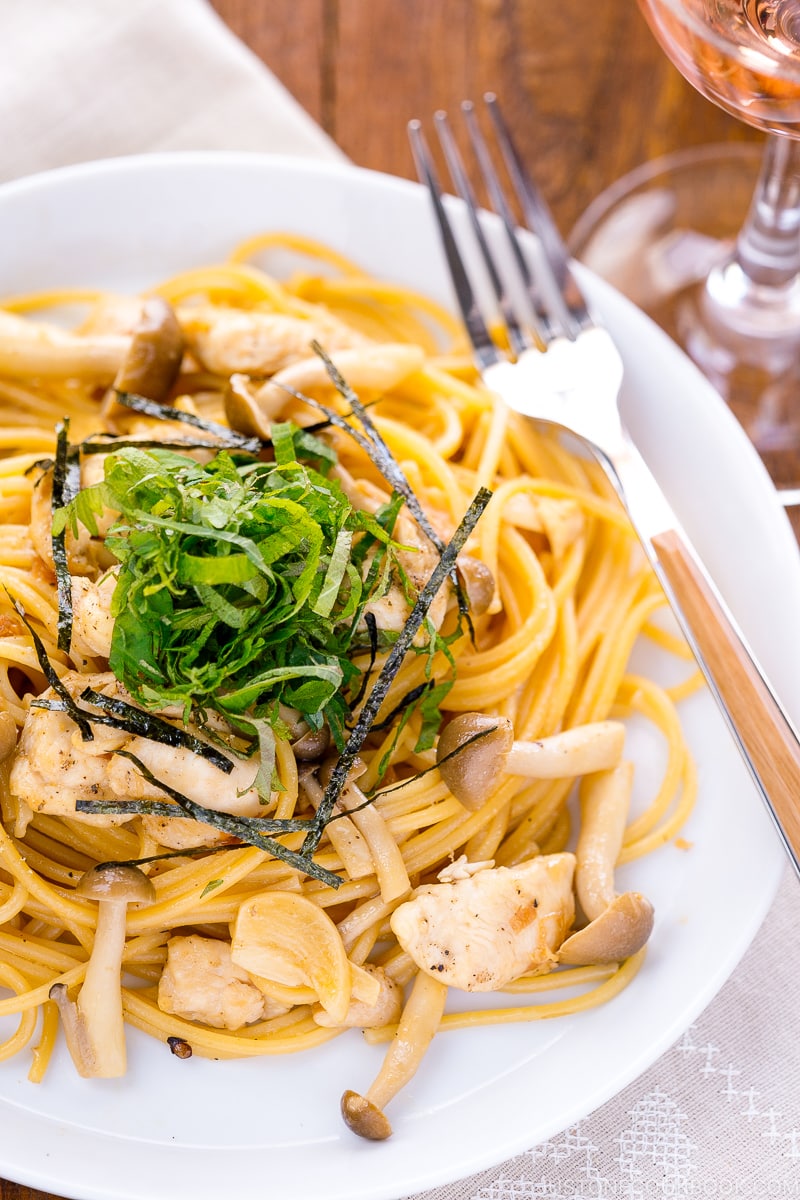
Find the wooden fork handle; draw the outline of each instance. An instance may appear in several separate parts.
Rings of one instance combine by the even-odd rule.
[[[796,870],[800,876],[800,740],[761,672],[742,637],[680,531],[670,530],[650,537],[656,568],[662,583],[677,603],[677,613],[700,665],[718,701],[779,832]]]

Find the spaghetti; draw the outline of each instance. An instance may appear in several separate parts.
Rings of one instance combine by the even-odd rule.
[[[347,1092],[345,1119],[364,1136],[387,1136],[382,1109],[412,1072],[437,1029],[556,1016],[607,1001],[636,973],[644,950],[595,964],[559,965],[559,949],[574,921],[571,886],[556,940],[543,947],[544,912],[527,918],[540,941],[500,983],[488,1009],[444,1012],[448,975],[431,967],[413,937],[398,940],[399,908],[478,886],[501,871],[506,880],[538,863],[573,867],[571,800],[576,770],[548,779],[502,770],[487,782],[478,803],[467,805],[448,787],[436,740],[457,714],[476,712],[511,725],[516,746],[536,744],[638,714],[661,731],[667,751],[663,779],[649,806],[621,830],[620,863],[651,852],[676,835],[694,803],[695,779],[670,691],[627,672],[634,641],[648,633],[688,660],[686,650],[651,623],[663,597],[600,470],[501,405],[477,380],[455,321],[426,298],[372,279],[327,248],[287,235],[269,235],[240,246],[227,264],[188,272],[156,287],[150,297],[173,315],[183,347],[174,377],[147,407],[130,347],[150,335],[139,301],[87,292],[11,298],[0,315],[0,797],[0,986],[0,1016],[19,1016],[19,1027],[0,1049],[6,1059],[37,1039],[30,1079],[42,1081],[57,1035],[54,1001],[83,988],[103,902],[81,896],[77,883],[100,863],[138,863],[155,889],[151,903],[129,906],[121,958],[124,1019],[155,1038],[216,1059],[307,1050],[356,1025],[391,1047],[367,1096]],[[250,664],[261,693],[237,672],[204,696],[204,725],[172,681],[171,707],[143,685],[138,693],[97,631],[127,621],[134,579],[118,529],[151,527],[126,512],[111,529],[74,507],[94,487],[107,505],[117,468],[141,491],[155,462],[219,508],[218,477],[256,510],[265,497],[251,489],[283,466],[294,480],[304,453],[311,456],[303,484],[335,491],[343,517],[309,577],[317,626],[339,613],[353,618],[336,662],[321,643],[310,651],[318,673],[265,699],[262,665]],[[209,825],[184,780],[200,761],[197,745],[162,746],[145,730],[113,726],[121,706],[156,713],[174,731],[189,714],[192,737],[229,755],[231,803],[208,801]],[[224,589],[235,576],[255,596],[265,577],[248,567],[244,533],[227,527],[241,554],[205,561],[200,588],[219,621],[241,622]],[[129,781],[112,792],[86,785],[80,805],[57,770],[50,778],[36,727],[51,747],[63,738],[73,764],[93,763]],[[250,263],[277,248],[315,260],[315,269],[280,282]],[[49,309],[88,304],[88,316],[68,332],[42,322]],[[187,999],[187,979],[202,988],[215,972],[226,979],[227,999]],[[59,492],[58,455],[82,469],[82,492]],[[67,645],[58,535],[74,610]],[[295,583],[315,539],[310,522],[299,546]],[[22,785],[29,771],[51,799],[35,803]],[[57,498],[74,511],[53,534]],[[489,491],[490,503],[465,524],[472,501]],[[500,992],[528,997],[525,1007],[503,1006]],[[221,771],[202,759],[213,788],[222,788]],[[82,710],[92,732],[82,740],[73,709]],[[345,618],[324,628],[342,639]],[[437,567],[444,586],[425,588]],[[555,987],[565,998],[540,1001]]]

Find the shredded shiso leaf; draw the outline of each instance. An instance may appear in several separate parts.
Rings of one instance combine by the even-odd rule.
[[[433,678],[433,662],[441,653],[454,670],[451,642],[462,635],[461,617],[472,631],[455,561],[492,496],[485,488],[476,495],[449,544],[437,536],[396,460],[360,401],[319,346],[313,346],[349,407],[347,417],[296,392],[325,418],[316,426],[302,429],[288,422],[273,425],[270,443],[136,396],[118,393],[120,403],[163,421],[184,421],[215,440],[160,442],[98,436],[72,448],[63,425],[54,466],[53,543],[59,581],[59,646],[71,632],[71,593],[67,596],[66,531],[83,525],[96,536],[98,517],[109,509],[119,514],[104,541],[119,563],[112,607],[114,623],[109,666],[135,703],[85,688],[78,703],[60,681],[35,630],[14,601],[32,636],[41,667],[57,698],[32,703],[69,713],[85,740],[92,740],[92,724],[109,725],[202,755],[225,773],[232,769],[232,758],[187,728],[189,723],[214,739],[209,713],[220,714],[247,750],[224,749],[240,757],[259,754],[258,793],[265,801],[275,786],[275,736],[282,736],[281,704],[297,710],[313,730],[327,723],[340,754],[317,812],[307,820],[234,816],[201,806],[154,776],[135,754],[119,750],[169,801],[79,801],[79,812],[127,815],[190,816],[266,851],[334,888],[343,881],[312,859],[358,753],[370,733],[395,724],[395,740],[414,711],[421,715],[418,751],[432,746],[441,720],[440,705],[453,680]],[[330,472],[337,455],[314,431],[331,425],[346,431],[365,451],[392,488],[392,500],[374,515],[355,508]],[[404,504],[440,557],[419,593],[402,570],[392,529]],[[400,582],[412,611],[400,633],[382,633],[367,604],[381,597],[395,579]],[[426,654],[425,678],[379,719],[389,688],[408,653]],[[449,577],[460,599],[458,626],[446,636],[437,631],[428,617],[431,602]],[[104,481],[81,491],[75,474],[80,452],[106,454]],[[300,852],[290,850],[272,835],[306,832]],[[196,446],[217,451],[209,463],[200,463],[182,452]],[[156,714],[175,705],[183,713],[184,728]],[[353,659],[367,652],[368,667],[360,672]],[[422,648],[414,640],[423,627],[428,635]],[[373,680],[380,650],[389,651]],[[391,756],[391,747],[379,765],[379,779]]]

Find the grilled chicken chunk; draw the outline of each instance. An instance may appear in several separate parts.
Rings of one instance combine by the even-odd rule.
[[[330,354],[345,348],[371,344],[364,336],[348,328],[331,316],[321,313],[318,319],[309,320],[287,314],[258,311],[246,311],[218,306],[197,305],[183,308],[177,313],[190,350],[208,371],[227,376],[237,373],[271,375],[294,362],[309,356],[312,341],[319,340]]]
[[[544,973],[556,963],[556,952],[574,919],[574,904],[572,887],[575,859],[569,852],[535,858],[510,868],[481,864],[458,863],[440,874],[440,882],[420,887],[413,897],[396,909],[389,922],[398,940],[420,969],[447,985],[468,991],[494,991],[526,973]]]
[[[158,986],[158,1004],[162,1011],[217,1028],[235,1030],[259,1020],[285,1012],[285,1008],[263,994],[246,971],[232,962],[230,943],[196,935],[172,937],[168,944],[167,961]]]
[[[207,809],[252,817],[260,812],[259,795],[252,786],[259,763],[235,758],[229,775],[187,748],[169,746],[116,729],[93,725],[94,739],[86,742],[69,714],[45,708],[31,708],[25,721],[11,771],[10,790],[33,811],[90,820],[103,825],[118,823],[125,817],[88,816],[76,812],[77,800],[168,800],[164,792],[147,782],[132,761],[117,754],[122,749],[135,755],[158,778]],[[163,844],[176,849],[226,840],[215,830],[193,819],[143,818],[157,823],[149,830]],[[107,695],[127,699],[127,694],[111,673],[89,676],[67,671],[61,681],[76,699],[87,686]],[[43,692],[42,700],[57,699],[53,688]]]

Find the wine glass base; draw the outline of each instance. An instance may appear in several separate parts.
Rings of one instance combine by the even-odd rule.
[[[761,163],[761,148],[748,142],[688,149],[647,163],[615,183],[592,204],[574,228],[569,240],[572,254],[633,301],[683,347],[726,400],[755,445],[786,503],[798,503],[800,496],[800,306],[796,318],[777,312],[773,321],[768,307],[736,328],[727,323],[725,311],[717,303],[706,279],[724,269],[750,205]]]

